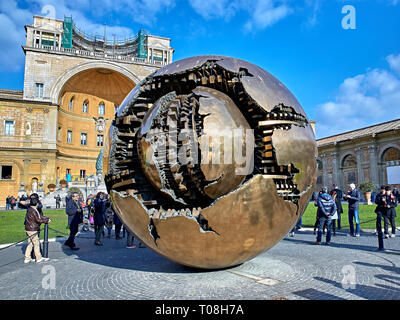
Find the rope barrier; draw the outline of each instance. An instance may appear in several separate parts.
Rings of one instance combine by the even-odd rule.
[[[44,229],[40,229],[40,230],[30,236],[27,237],[22,240],[19,241],[11,244],[5,247],[1,248],[0,247],[0,251],[4,250],[16,245],[25,241],[33,237],[38,234],[40,234],[38,233]]]

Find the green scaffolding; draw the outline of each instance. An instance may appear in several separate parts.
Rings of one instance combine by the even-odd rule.
[[[138,42],[137,57],[140,58],[147,58],[147,53],[145,49],[145,45],[146,33],[144,30],[140,30],[138,33]]]
[[[64,17],[63,29],[62,46],[62,47],[67,48],[72,48],[72,44],[73,28],[73,22],[72,17]]]

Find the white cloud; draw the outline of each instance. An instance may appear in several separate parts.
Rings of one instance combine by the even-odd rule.
[[[285,4],[282,4],[276,7],[273,0],[268,1],[258,0],[256,3],[255,7],[252,11],[251,17],[246,23],[244,27],[245,31],[249,32],[255,30],[261,30],[266,28],[276,23],[280,20],[284,18],[293,12],[293,9]]]
[[[11,0],[9,1],[0,1],[0,30],[4,30],[0,34],[0,41],[1,45],[0,56],[0,71],[10,70],[11,71],[17,71],[23,69],[24,54],[20,46],[25,43],[25,34],[24,25],[32,21],[32,14],[27,10],[18,8],[15,0]]]
[[[158,14],[164,10],[168,10],[175,5],[174,0],[123,0],[119,1],[105,0],[32,0],[28,3],[28,7],[23,9],[18,6],[18,0],[2,0],[0,3],[0,30],[7,30],[7,32],[0,33],[0,41],[2,50],[0,50],[0,71],[19,71],[24,69],[24,54],[21,48],[25,43],[25,32],[24,25],[32,25],[34,14],[45,16],[54,17],[58,19],[64,19],[64,16],[72,16],[75,24],[88,34],[104,34],[104,22],[109,22],[107,18],[111,13],[122,13],[132,17],[132,20],[142,25],[150,26],[156,22]],[[136,33],[139,30],[133,30],[126,27],[115,25],[107,25],[107,35],[110,40],[113,34],[118,38],[124,38]],[[100,24],[88,18],[88,12],[95,20],[100,21]]]
[[[254,31],[264,29],[278,22],[293,12],[293,9],[287,5],[283,1],[271,0],[257,0],[253,1],[249,0],[215,0],[211,1],[197,0],[189,0],[190,4],[195,11],[205,19],[222,18],[225,20],[229,20],[240,11],[247,13],[249,18],[243,27],[246,32]]]
[[[395,71],[400,74],[400,54],[396,55],[390,54],[386,59],[388,62],[391,68]]]
[[[326,102],[318,106],[316,115],[317,125],[317,137],[323,137],[328,136],[343,132],[352,130],[377,123],[392,120],[400,117],[400,76],[390,70],[380,69],[370,69],[366,73],[345,79],[338,89],[338,93],[333,101]],[[391,55],[386,58],[391,68],[397,71],[400,64],[400,55],[397,56]]]

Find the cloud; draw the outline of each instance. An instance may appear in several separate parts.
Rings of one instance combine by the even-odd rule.
[[[400,75],[399,71],[400,63],[400,55],[391,55],[386,58],[392,70],[378,69],[369,69],[366,73],[345,79],[339,88],[335,100],[318,105],[316,115],[317,124],[316,128],[318,137],[324,137],[352,130],[382,122],[400,118]]]
[[[281,1],[271,0],[257,0],[253,1],[249,0],[215,0],[211,1],[197,0],[189,0],[190,4],[195,11],[205,19],[223,18],[224,20],[228,21],[239,12],[245,12],[250,18],[245,22],[244,27],[245,32],[255,31],[264,29],[278,22],[293,12],[293,9]]]
[[[72,16],[75,24],[87,34],[104,34],[104,22],[108,22],[108,18],[111,14],[120,13],[130,16],[132,20],[140,24],[150,26],[156,23],[158,14],[175,6],[175,0],[123,0],[119,1],[107,0],[33,0],[27,3],[27,8],[18,7],[18,0],[8,0],[6,1],[0,1],[0,29],[8,31],[0,33],[0,41],[2,49],[0,52],[0,71],[9,71],[14,72],[19,71],[24,68],[24,54],[21,47],[26,42],[24,25],[32,25],[34,14],[59,19],[64,19],[64,16]],[[107,35],[110,40],[115,33],[116,38],[124,38],[130,36],[138,31],[123,26],[113,25],[107,25]],[[101,21],[100,23],[93,20]]]
[[[1,45],[0,56],[0,71],[10,71],[14,72],[23,69],[24,54],[21,48],[21,44],[24,44],[25,40],[25,34],[24,25],[32,21],[32,14],[27,10],[18,8],[16,0],[0,1],[0,30],[4,31],[0,33],[0,41]]]
[[[393,55],[389,55],[386,59],[389,64],[391,68],[399,74],[400,74],[400,54],[399,54],[396,56],[392,54]]]
[[[251,17],[244,26],[245,31],[250,32],[250,31],[261,30],[266,28],[276,23],[284,18],[293,12],[293,9],[285,4],[282,4],[278,6],[275,6],[274,1],[269,1],[257,0],[254,10],[250,10],[252,11]]]

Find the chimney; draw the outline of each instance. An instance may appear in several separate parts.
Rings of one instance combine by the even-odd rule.
[[[310,120],[310,124],[313,130],[315,136],[316,131],[315,133],[316,124],[316,121],[312,120]]]

